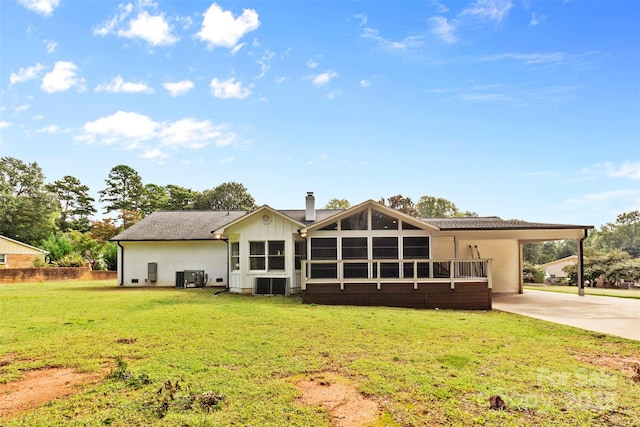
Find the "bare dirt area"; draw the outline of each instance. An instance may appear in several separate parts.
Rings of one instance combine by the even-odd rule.
[[[332,418],[332,425],[336,427],[361,427],[371,424],[377,420],[380,414],[378,405],[375,401],[368,399],[356,390],[354,386],[345,378],[333,373],[322,373],[312,375],[295,383],[302,393],[301,402],[307,405],[320,405],[327,409]]]
[[[640,357],[607,356],[601,355],[596,355],[594,356],[578,356],[576,357],[579,361],[602,367],[616,370],[622,373],[637,382],[640,382],[640,378],[636,379],[640,374]]]
[[[96,382],[104,377],[104,373],[80,373],[71,368],[53,368],[36,370],[25,372],[21,379],[12,383],[0,384],[0,417],[7,416],[14,416],[60,397],[66,396],[76,393],[80,385]]]

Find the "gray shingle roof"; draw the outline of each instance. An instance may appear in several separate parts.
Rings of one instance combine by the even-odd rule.
[[[439,228],[441,230],[518,230],[541,229],[592,229],[592,226],[560,224],[540,223],[529,222],[515,219],[508,220],[504,220],[498,217],[461,217],[457,218],[425,218],[421,220]]]
[[[118,235],[110,240],[119,241],[144,241],[167,240],[211,240],[215,237],[210,232],[248,213],[247,211],[188,211],[158,211],[154,212]]]

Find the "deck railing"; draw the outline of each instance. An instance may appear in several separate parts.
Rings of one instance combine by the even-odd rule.
[[[306,290],[306,283],[340,283],[340,288],[344,289],[344,283],[377,283],[379,289],[382,282],[387,283],[413,283],[416,290],[419,283],[435,283],[450,282],[452,290],[458,282],[485,282],[490,289],[492,287],[491,276],[491,259],[485,259],[378,259],[376,260],[302,260],[302,290]]]

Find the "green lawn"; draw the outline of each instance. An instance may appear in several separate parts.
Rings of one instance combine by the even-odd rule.
[[[0,285],[0,360],[12,361],[0,365],[0,384],[17,380],[23,371],[47,367],[70,367],[94,373],[107,366],[114,375],[67,398],[58,399],[15,418],[0,418],[1,426],[103,426],[157,425],[168,426],[330,426],[330,418],[323,408],[300,404],[300,394],[293,381],[301,375],[327,371],[349,378],[363,394],[379,403],[383,413],[377,426],[481,425],[485,426],[564,425],[640,425],[640,384],[632,380],[631,364],[640,357],[640,342],[611,337],[501,312],[485,312],[303,305],[297,298],[244,296],[225,294],[215,297],[211,289],[121,289],[112,282],[57,282],[7,285]],[[222,398],[208,410],[189,402],[204,395]],[[505,411],[489,410],[489,396],[499,394],[508,405]],[[165,381],[180,382],[181,388],[170,400]]]
[[[607,296],[611,297],[628,298],[640,299],[640,290],[636,289],[599,288],[585,287],[585,294],[588,295]],[[524,289],[537,290],[543,291],[575,294],[579,293],[577,287],[573,286],[548,286],[539,284],[541,285],[528,286],[524,286]]]

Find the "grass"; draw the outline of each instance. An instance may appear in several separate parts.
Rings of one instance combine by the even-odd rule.
[[[363,394],[379,403],[383,413],[377,426],[479,425],[494,426],[555,425],[640,425],[640,386],[624,368],[640,355],[640,343],[501,312],[485,312],[304,305],[297,298],[244,296],[225,294],[215,297],[210,289],[144,289],[120,288],[111,282],[54,282],[0,285],[0,360],[11,358],[11,363],[0,366],[0,384],[17,380],[24,370],[61,366],[92,372],[108,367],[112,373],[101,382],[13,418],[0,418],[0,424],[7,426],[103,426],[157,425],[171,426],[330,426],[331,420],[323,408],[301,405],[293,379],[312,373],[330,371],[349,378]],[[489,410],[489,396],[499,394],[508,406],[504,411]]]
[[[585,295],[605,296],[623,298],[640,299],[640,290],[636,289],[599,288],[584,287]],[[577,287],[573,286],[550,286],[539,284],[540,285],[524,286],[524,290],[536,290],[562,293],[575,294],[579,293]]]

